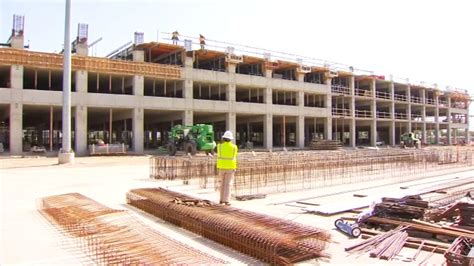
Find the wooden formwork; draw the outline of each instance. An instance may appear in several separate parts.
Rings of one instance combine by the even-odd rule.
[[[170,79],[179,79],[181,76],[181,71],[179,67],[175,66],[151,63],[115,60],[104,58],[74,55],[72,57],[72,70],[78,70],[114,74],[139,75]],[[62,69],[63,65],[63,55],[51,53],[37,52],[8,48],[2,48],[0,51],[0,65],[20,65],[38,68],[57,69]]]

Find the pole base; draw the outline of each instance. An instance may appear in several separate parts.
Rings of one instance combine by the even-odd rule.
[[[74,164],[75,160],[75,156],[74,152],[64,152],[60,151],[58,154],[58,163],[61,164],[65,164],[67,163]]]

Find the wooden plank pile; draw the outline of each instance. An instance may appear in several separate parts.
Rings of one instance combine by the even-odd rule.
[[[336,140],[329,140],[317,139],[313,139],[310,144],[310,148],[313,150],[337,150],[342,148],[342,144],[340,141]]]
[[[382,202],[377,204],[374,209],[374,213],[379,217],[387,217],[401,219],[420,219],[424,217],[425,212],[428,207],[428,202],[423,200],[418,196],[408,196],[400,198],[382,198]]]

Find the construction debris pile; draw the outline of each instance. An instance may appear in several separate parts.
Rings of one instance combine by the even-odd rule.
[[[209,203],[198,207],[179,203],[182,202],[192,202],[197,199],[175,192],[159,188],[132,189],[127,195],[127,203],[169,222],[231,248],[271,264],[290,264],[314,258],[330,256],[325,251],[327,244],[331,241],[329,232],[317,228],[306,226],[290,221],[231,207]]]
[[[150,228],[124,211],[111,209],[88,198],[78,193],[71,193],[46,197],[41,200],[39,210],[59,231],[75,240],[77,247],[82,248],[85,253],[90,255],[91,259],[98,265],[161,265],[178,264],[182,265],[193,264],[221,264],[226,262],[206,254],[168,237]]]
[[[435,172],[445,171],[447,173],[461,167],[474,166],[474,147],[447,147],[441,148],[424,150],[375,150],[335,151],[311,151],[284,153],[286,152],[257,154],[245,153],[239,154],[238,161],[239,168],[235,175],[234,192],[236,196],[263,195],[267,194],[318,188],[347,184],[360,184],[364,182],[379,182],[379,185],[385,185],[399,183],[417,179]],[[158,179],[181,179],[187,183],[193,180],[198,180],[201,187],[206,188],[218,186],[215,158],[203,157],[168,157],[158,156],[150,159],[150,177]]]
[[[388,231],[384,233],[365,228],[362,229],[363,237],[371,239],[345,249],[351,252],[370,252],[371,256],[384,259],[391,259],[400,251],[403,246],[409,246],[410,239],[422,244],[414,247],[426,250],[426,248],[431,249],[431,253],[441,253],[446,255],[449,265],[469,265],[467,264],[457,264],[453,261],[465,261],[470,259],[468,253],[474,257],[474,252],[472,248],[474,240],[474,228],[473,223],[474,199],[470,196],[474,194],[474,177],[468,177],[431,186],[420,190],[418,194],[397,198],[382,198],[382,202],[375,205],[373,212],[373,216],[365,220],[364,224],[368,227],[380,228]],[[442,242],[447,242],[452,244],[448,246]],[[435,243],[429,239],[440,241]],[[415,255],[412,260],[416,259]]]

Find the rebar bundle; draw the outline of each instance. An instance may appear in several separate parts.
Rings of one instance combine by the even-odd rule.
[[[474,147],[449,147],[425,150],[384,150],[340,151],[306,151],[286,153],[261,153],[254,156],[247,154],[239,154],[238,161],[238,169],[235,175],[234,194],[240,196],[275,193],[326,187],[345,184],[353,184],[371,181],[381,182],[385,185],[409,181],[419,178],[419,176],[439,171],[450,171],[459,167],[474,166]],[[160,179],[180,179],[185,180],[198,179],[203,188],[218,186],[218,182],[215,159],[206,157],[153,157],[150,161],[150,177]]]
[[[91,256],[95,263],[100,264],[140,265],[197,264],[221,264],[226,262],[211,256],[171,239],[147,226],[131,216],[125,211],[111,209],[77,193],[72,193],[42,198],[39,209],[42,214],[63,233],[75,239],[78,246]]]
[[[347,252],[354,253],[370,253],[370,256],[386,260],[390,260],[394,258],[401,250],[405,244],[408,238],[408,234],[405,230],[409,227],[398,227],[398,228],[376,236],[357,244],[352,246],[345,249]]]
[[[199,207],[176,203],[198,200],[185,195],[160,188],[133,189],[127,195],[127,202],[132,205],[167,221],[248,255],[272,264],[288,264],[319,257],[329,257],[329,254],[324,251],[330,239],[330,234],[324,230],[269,216],[239,209],[210,203],[204,204]]]

